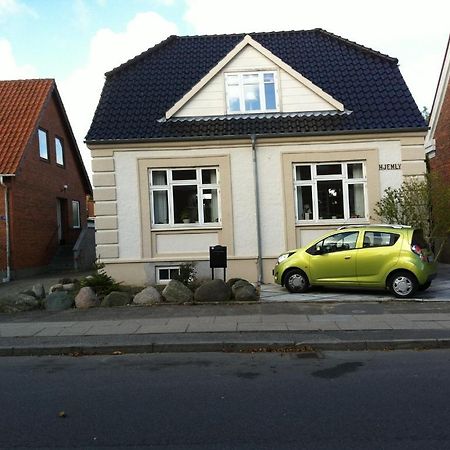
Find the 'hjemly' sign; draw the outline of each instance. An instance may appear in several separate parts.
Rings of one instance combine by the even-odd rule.
[[[380,171],[393,170],[401,170],[401,165],[400,163],[397,163],[393,164],[379,164],[379,169]]]

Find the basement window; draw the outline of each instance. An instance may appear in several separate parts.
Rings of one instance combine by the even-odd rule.
[[[157,267],[156,270],[156,280],[157,284],[167,284],[178,275],[179,275],[180,271],[180,267],[178,266],[168,266],[166,267]]]

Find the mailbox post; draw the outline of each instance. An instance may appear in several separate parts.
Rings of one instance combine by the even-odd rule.
[[[214,268],[224,268],[224,281],[226,281],[227,256],[227,246],[215,245],[217,246],[209,246],[210,263],[210,267],[212,271],[212,278],[214,281]]]

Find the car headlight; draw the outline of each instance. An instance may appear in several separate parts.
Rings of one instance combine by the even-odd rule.
[[[286,252],[288,253],[284,253],[279,256],[277,261],[279,265],[281,263],[291,256],[295,252]]]

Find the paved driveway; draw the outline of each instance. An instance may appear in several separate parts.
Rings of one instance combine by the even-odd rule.
[[[262,286],[261,293],[261,300],[265,302],[338,302],[365,301],[376,302],[394,301],[397,299],[385,291],[376,291],[348,289],[314,288],[307,292],[302,294],[291,294],[285,288],[275,284],[267,284]],[[418,292],[415,298],[408,299],[408,301],[429,302],[450,302],[450,264],[439,264],[438,276],[433,282],[430,288],[423,292]]]

